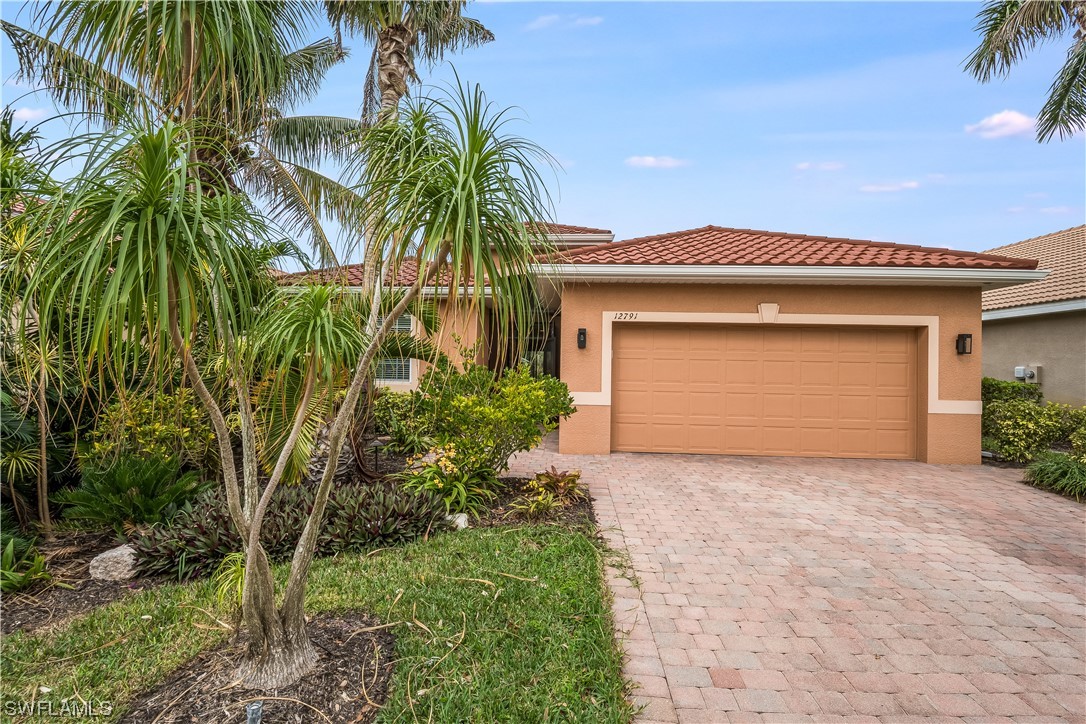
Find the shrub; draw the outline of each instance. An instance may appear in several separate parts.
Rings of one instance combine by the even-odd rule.
[[[376,433],[388,435],[391,439],[387,447],[390,451],[410,456],[421,454],[433,445],[433,427],[432,408],[419,392],[398,392],[384,391],[375,398],[374,405],[374,425]]]
[[[439,496],[444,503],[448,514],[467,513],[477,517],[496,496],[492,489],[497,482],[491,468],[471,452],[465,453],[452,442],[431,449],[426,455],[413,458],[408,461],[409,468],[397,476],[408,491],[424,491]]]
[[[23,589],[38,581],[52,578],[46,569],[45,558],[32,547],[29,548],[20,555],[16,553],[16,538],[11,538],[0,552],[0,592],[10,593]]]
[[[86,524],[109,526],[121,533],[140,526],[170,521],[183,504],[192,499],[208,485],[196,472],[182,473],[177,459],[151,456],[145,457],[123,455],[116,460],[89,463],[84,466],[82,482],[78,487],[63,491],[56,496],[56,500],[65,506],[63,513],[65,517]]]
[[[329,496],[325,521],[317,542],[318,556],[406,543],[444,526],[445,506],[439,498],[425,493],[413,493],[393,486],[344,483],[333,488]],[[131,538],[138,566],[143,574],[162,574],[184,579],[212,574],[229,554],[241,550],[241,541],[229,516],[223,491],[217,488],[203,494],[183,508],[169,525],[157,525]],[[315,490],[312,486],[281,486],[276,490],[263,527],[262,543],[272,561],[288,561],[314,501]]]
[[[1086,461],[1065,453],[1048,453],[1041,456],[1027,467],[1025,475],[1027,481],[1036,486],[1073,497],[1080,501],[1086,494]]]
[[[29,551],[34,540],[26,536],[20,527],[13,512],[8,507],[0,507],[0,551],[5,550],[10,542],[13,546],[14,557],[20,558]]]
[[[438,441],[453,440],[463,449],[463,454],[478,457],[482,464],[496,472],[506,471],[511,456],[517,452],[528,450],[538,444],[546,434],[556,428],[559,418],[568,416],[575,411],[568,389],[564,383],[550,376],[532,377],[526,366],[509,369],[488,388],[476,383],[484,376],[477,365],[471,365],[465,376],[472,379],[475,391],[469,394],[460,393],[442,398],[442,406],[435,411],[434,426]],[[494,374],[482,368],[488,374]]]
[[[1080,461],[1086,463],[1086,425],[1082,425],[1075,430],[1069,435],[1069,439],[1072,449],[1072,454]]]
[[[1000,401],[1025,400],[1040,403],[1042,396],[1040,385],[1016,381],[1007,381],[989,377],[983,377],[981,385],[981,395],[983,404]]]
[[[1050,449],[1052,445],[1066,440],[1071,433],[1081,412],[1069,406],[1050,402],[1042,405],[1025,400],[1018,399],[992,402],[985,407],[982,418],[982,434],[992,442],[994,452],[1009,460],[1020,462],[1027,462]]]
[[[183,466],[214,471],[217,467],[217,444],[205,410],[193,397],[191,390],[181,389],[175,394],[157,393],[153,395],[132,396],[113,402],[99,418],[91,438],[92,445],[87,458],[94,462],[103,463],[128,455],[178,459]]]

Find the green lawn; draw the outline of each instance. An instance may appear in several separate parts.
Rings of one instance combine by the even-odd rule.
[[[552,526],[466,530],[365,557],[349,556],[318,561],[310,581],[308,611],[361,608],[389,622],[418,619],[432,634],[417,626],[394,626],[398,661],[381,721],[549,721],[627,722],[632,712],[624,697],[620,654],[613,642],[610,611],[601,573],[603,554],[591,538],[580,532]],[[225,634],[209,616],[226,616],[216,608],[210,584],[164,586],[97,610],[63,628],[40,635],[14,634],[4,638],[2,671],[3,719],[7,721],[9,701],[28,699],[43,686],[52,690],[35,698],[58,702],[65,697],[115,702],[114,718],[123,713],[124,703],[200,651],[223,641]]]

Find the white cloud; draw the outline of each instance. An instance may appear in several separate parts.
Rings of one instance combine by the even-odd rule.
[[[22,107],[15,110],[12,115],[14,121],[22,122],[35,121],[45,117],[47,114],[47,110],[43,108],[36,108]]]
[[[689,165],[690,161],[667,156],[630,156],[625,161],[625,165],[636,168],[652,168],[669,169],[681,167]]]
[[[1014,206],[1006,208],[1009,213],[1018,214],[1027,211],[1027,207],[1023,206]]]
[[[993,139],[1016,136],[1032,136],[1035,131],[1035,120],[1017,111],[1011,110],[1005,110],[986,117],[975,124],[965,125],[965,132],[970,133],[977,133],[981,138]]]
[[[900,182],[884,184],[869,184],[861,186],[859,190],[866,193],[889,193],[920,188],[920,183],[913,180],[908,180]]]
[[[1051,206],[1049,207],[1044,207],[1039,209],[1040,213],[1051,214],[1066,214],[1075,212],[1075,208],[1068,206]]]
[[[524,29],[528,31],[532,31],[545,29],[554,26],[561,20],[561,16],[556,14],[549,14],[540,16],[524,26]]]
[[[809,162],[806,161],[795,164],[794,168],[801,171],[814,169],[824,171],[836,171],[844,168],[845,164],[839,161]]]
[[[524,31],[535,31],[558,27],[587,27],[599,25],[605,20],[602,16],[591,16],[548,14],[539,16],[524,26]]]

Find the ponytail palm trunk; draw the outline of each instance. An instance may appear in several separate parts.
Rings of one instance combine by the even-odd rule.
[[[488,280],[495,310],[509,319],[522,318],[532,305],[523,282],[536,250],[524,221],[548,217],[546,192],[533,163],[550,158],[530,142],[504,134],[505,114],[492,112],[479,90],[462,89],[447,100],[416,104],[401,121],[386,123],[351,140],[368,162],[358,173],[358,196],[382,201],[367,211],[381,237],[393,240],[382,248],[381,266],[395,267],[412,255],[421,269],[416,281],[384,307],[383,321],[370,333],[358,328],[359,315],[375,318],[372,288],[356,297],[335,286],[309,285],[286,292],[273,286],[264,270],[268,248],[278,242],[275,229],[225,183],[209,195],[202,185],[219,171],[199,166],[205,141],[188,126],[170,122],[91,139],[88,164],[41,213],[37,223],[49,230],[31,286],[42,299],[40,315],[66,332],[62,345],[77,352],[89,369],[121,371],[136,363],[123,342],[135,335],[148,341],[154,364],[182,363],[186,378],[210,416],[218,443],[227,508],[243,542],[246,565],[241,609],[248,647],[237,669],[241,682],[263,690],[291,685],[313,668],[318,656],[306,633],[305,591],[338,461],[358,399],[395,322],[442,273],[455,290],[464,279]],[[276,489],[290,479],[291,461],[304,438],[319,424],[329,424],[329,453],[311,511],[293,551],[287,583],[280,592],[260,536]],[[251,396],[260,386],[291,388],[281,399],[293,400],[273,433]],[[222,398],[231,395],[244,423],[240,437],[241,471],[235,464],[235,445]],[[202,358],[194,341],[199,331],[215,359]],[[482,301],[483,284],[474,284],[473,302]],[[83,152],[73,142],[68,158]]]

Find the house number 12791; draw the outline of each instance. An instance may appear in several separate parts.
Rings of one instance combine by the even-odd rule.
[[[613,320],[633,320],[637,319],[638,313],[632,312],[619,312],[614,314]]]

